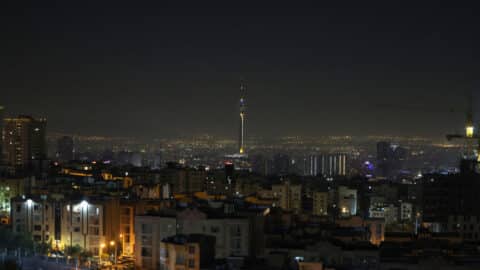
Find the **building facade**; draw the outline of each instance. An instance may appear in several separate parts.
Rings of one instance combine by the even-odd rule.
[[[84,201],[66,202],[61,205],[61,236],[58,240],[58,246],[61,248],[65,248],[78,246],[85,250],[90,251],[94,254],[99,254],[101,245],[106,243],[105,236],[104,225],[105,207],[100,203]]]
[[[215,242],[215,238],[204,235],[193,234],[191,235],[177,235],[164,239],[160,244],[160,269],[165,270],[177,270],[181,269],[198,270],[202,268],[210,266],[214,262]]]
[[[302,209],[302,186],[300,185],[291,184],[289,181],[286,181],[282,184],[276,185],[272,185],[272,189],[274,197],[278,202],[278,206],[284,210],[289,211],[300,212]]]
[[[48,243],[54,241],[55,231],[55,220],[54,203],[43,196],[34,198],[18,197],[11,200],[11,220],[13,231],[14,233],[31,234],[33,239],[37,243]]]
[[[357,195],[357,190],[348,188],[348,187],[343,186],[339,186],[338,189],[338,203],[337,203],[340,214],[340,216],[346,217],[351,216],[355,216],[357,213],[357,206],[358,202]]]
[[[317,191],[313,192],[313,215],[320,216],[324,216],[328,215],[328,201],[329,196],[328,192],[322,192]]]
[[[46,133],[46,119],[43,118],[39,119],[35,119],[29,116],[20,116],[16,118],[4,118],[4,132],[3,149],[5,156],[5,163],[8,165],[20,168],[24,168],[31,165],[32,160],[41,160],[46,159],[47,154]]]
[[[163,215],[141,216],[136,216],[135,221],[135,248],[136,266],[142,269],[157,269],[161,263],[159,259],[160,249],[159,243],[166,238],[179,234],[198,234],[215,237],[215,258],[222,259],[231,256],[246,257],[250,255],[251,224],[248,218],[240,217],[233,217],[221,214],[208,214],[197,209],[186,209],[173,216]]]

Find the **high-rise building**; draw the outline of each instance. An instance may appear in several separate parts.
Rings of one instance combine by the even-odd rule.
[[[59,161],[66,162],[70,161],[74,159],[74,143],[72,137],[66,136],[64,136],[57,140],[57,151],[56,156]]]
[[[246,148],[245,140],[246,138],[246,104],[245,93],[246,89],[242,82],[240,88],[241,94],[240,98],[239,107],[239,113],[240,119],[239,117],[240,122],[239,131],[239,153],[241,154],[245,154]]]
[[[17,167],[24,168],[30,165],[32,160],[45,160],[47,155],[46,130],[46,118],[35,119],[30,116],[19,116],[16,118],[6,118],[4,121],[4,138],[3,145],[5,156],[5,161],[8,165]]]
[[[345,176],[347,171],[346,166],[347,155],[339,153],[340,154],[331,154],[321,155],[318,161],[320,162],[319,169],[321,174],[325,176]]]
[[[316,155],[310,155],[306,161],[306,171],[307,175],[313,176],[317,176],[319,174],[319,170],[318,165],[319,167],[318,156]]]
[[[309,155],[304,161],[305,166],[304,171],[304,175],[316,176],[321,175],[325,177],[340,176],[345,176],[347,173],[347,155],[342,153],[337,153],[333,154]]]

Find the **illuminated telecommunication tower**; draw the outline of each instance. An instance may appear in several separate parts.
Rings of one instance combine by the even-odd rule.
[[[239,153],[241,154],[245,154],[246,152],[246,146],[245,142],[246,136],[246,101],[245,96],[246,88],[242,82],[240,86],[240,91],[239,114],[240,125],[239,128]]]

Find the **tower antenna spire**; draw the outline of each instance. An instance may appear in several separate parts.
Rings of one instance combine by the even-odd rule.
[[[244,155],[246,151],[245,147],[246,147],[245,141],[246,133],[246,101],[245,97],[246,93],[246,88],[245,84],[243,80],[241,80],[240,87],[240,92],[239,113],[240,126],[239,135],[239,153]]]

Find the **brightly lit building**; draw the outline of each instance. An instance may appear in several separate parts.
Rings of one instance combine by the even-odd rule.
[[[32,235],[33,240],[38,243],[50,243],[54,242],[56,229],[55,226],[55,203],[47,198],[44,194],[43,196],[28,197],[24,196],[13,198],[11,201],[11,219],[13,232],[16,233]]]
[[[345,154],[340,153],[338,154],[328,154],[320,155],[318,160],[319,164],[318,168],[321,175],[330,177],[333,176],[345,176],[347,172],[346,166],[347,160],[347,155]]]
[[[306,158],[304,164],[304,175],[315,176],[321,175],[325,177],[344,176],[347,174],[347,154],[341,153],[333,153],[329,154],[310,155]]]
[[[344,217],[355,216],[357,213],[357,190],[348,188],[348,187],[343,186],[339,186],[338,189],[338,199],[337,208],[338,206],[340,216]]]
[[[46,131],[46,118],[35,119],[30,116],[19,116],[15,118],[8,118],[4,119],[4,128],[3,149],[5,156],[5,163],[11,166],[23,168],[30,165],[32,160],[42,160],[46,158],[47,154]]]
[[[87,200],[80,200],[82,201],[69,202],[62,205],[61,216],[61,237],[58,244],[60,249],[77,246],[81,247],[84,250],[90,251],[94,254],[99,254],[102,243],[105,243],[104,232],[104,208],[102,204],[98,204]]]
[[[134,255],[134,245],[135,241],[134,232],[134,226],[135,204],[133,203],[129,204],[125,204],[121,203],[120,206],[120,214],[119,239],[118,244],[121,245],[122,254],[127,255]]]
[[[79,247],[83,250],[92,252],[96,256],[103,254],[111,253],[114,248],[118,254],[130,255],[134,253],[135,238],[134,233],[134,220],[136,203],[124,202],[112,197],[76,199],[64,199],[62,195],[54,197],[45,195],[35,196],[27,196],[23,195],[11,199],[11,218],[14,232],[31,234],[34,241],[48,243],[53,248],[63,250],[70,247]]]
[[[0,179],[0,215],[5,216],[10,216],[11,210],[11,199],[12,199],[24,193],[24,189],[26,181],[23,178],[19,179],[13,178],[15,179]]]

